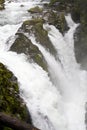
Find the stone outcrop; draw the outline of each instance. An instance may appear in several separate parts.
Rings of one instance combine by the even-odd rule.
[[[5,0],[0,0],[0,10],[3,10],[4,8],[4,4]]]
[[[58,28],[61,33],[64,34],[68,29],[66,21],[64,15],[66,14],[63,11],[59,12],[56,10],[56,11],[48,5],[46,7],[45,4],[43,9],[38,7],[38,6],[35,7],[28,10],[29,14],[30,12],[32,16],[32,18],[33,19],[24,21],[22,25],[18,31],[16,35],[17,35],[17,38],[14,43],[11,47],[10,50],[12,51],[16,51],[18,53],[23,53],[27,55],[31,62],[32,61],[33,61],[40,65],[43,69],[47,71],[47,66],[46,61],[45,61],[43,56],[38,48],[34,45],[33,44],[29,38],[30,37],[26,37],[30,35],[34,35],[35,37],[36,42],[39,44],[40,44],[46,48],[44,49],[47,49],[51,54],[56,56],[56,52],[57,53],[48,36],[48,31],[43,28],[43,25],[47,23],[51,25],[53,25],[57,28]],[[27,36],[26,35],[27,33]]]
[[[19,95],[19,89],[17,79],[12,73],[12,72],[7,69],[6,68],[1,62],[0,65],[0,112],[3,112],[11,115],[16,117],[21,120],[22,120],[31,124],[31,118],[28,110],[27,109],[27,108],[23,100]],[[0,129],[5,130],[3,129],[7,130],[11,129],[9,127],[8,129],[4,127],[1,125],[0,124]]]
[[[14,43],[11,47],[10,50],[13,51],[14,51],[20,54],[20,53],[24,53],[27,57],[29,60],[29,61],[33,62],[33,61],[39,65],[45,70],[47,71],[47,68],[46,63],[43,56],[37,46],[32,44],[31,40],[22,33],[17,33],[16,36],[17,34],[17,38]]]
[[[76,23],[80,23],[79,27],[78,27],[74,36],[76,37],[74,37],[75,39],[75,53],[77,62],[81,64],[81,66],[85,69],[87,69],[87,67],[85,66],[87,63],[87,59],[86,61],[87,57],[87,0],[82,0],[84,1],[80,0],[51,0],[49,5],[51,6],[49,7],[56,9],[54,10],[59,10],[59,12],[61,11],[65,12],[65,14],[67,13],[71,13],[72,17],[72,18]]]
[[[53,54],[56,53],[54,48],[48,37],[48,33],[43,27],[44,22],[45,24],[45,20],[42,18],[33,18],[35,19],[25,21],[22,26],[21,29],[25,32],[26,32],[31,35],[34,34],[35,37],[37,42],[43,46]]]

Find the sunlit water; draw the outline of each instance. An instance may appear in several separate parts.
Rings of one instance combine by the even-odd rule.
[[[75,31],[75,30],[78,25],[73,22],[70,16],[71,15],[66,16],[66,19],[70,28],[68,32],[66,33],[64,37],[62,35],[54,26],[50,25],[44,25],[44,29],[49,30],[48,35],[53,45],[57,51],[57,56],[59,60],[55,59],[56,58],[52,55],[44,48],[35,41],[35,37],[31,35],[31,38],[32,42],[38,46],[44,56],[46,60],[48,65],[48,69],[50,77],[48,75],[41,67],[34,63],[30,63],[26,60],[26,56],[23,54],[18,54],[14,52],[8,51],[12,43],[15,39],[15,34],[20,26],[21,26],[22,22],[27,19],[31,19],[31,17],[27,10],[32,7],[33,7],[40,2],[38,1],[19,0],[8,3],[10,2],[6,2],[6,8],[5,10],[0,12],[0,62],[4,63],[14,74],[18,79],[20,90],[20,94],[23,98],[27,105],[31,114],[33,122],[34,125],[42,130],[85,130],[85,113],[86,95],[87,75],[86,71],[80,70],[80,68],[76,61],[74,51],[74,40],[73,35]]]

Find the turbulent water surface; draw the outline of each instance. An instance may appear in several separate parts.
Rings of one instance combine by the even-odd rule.
[[[31,19],[31,18],[30,14],[26,11],[30,8],[33,7],[38,4],[39,4],[39,1],[25,0],[17,0],[19,1],[7,2],[5,3],[5,7],[6,9],[0,12],[0,62],[4,63],[14,74],[18,79],[19,84],[20,88],[20,93],[27,105],[31,114],[33,122],[34,125],[42,130],[84,130],[86,129],[85,120],[85,112],[86,96],[87,76],[87,72],[80,69],[80,67],[77,63],[75,58],[74,49],[74,40],[73,35],[78,24],[75,24],[72,20],[70,16],[71,15],[66,16],[66,20],[70,28],[68,32],[63,37],[62,35],[54,26],[50,25],[44,25],[44,29],[49,30],[48,33],[49,32],[48,36],[50,39],[53,45],[57,51],[57,58],[56,58],[52,55],[44,48],[36,42],[34,37],[32,36],[31,35],[31,40],[33,44],[37,45],[44,56],[46,60],[48,65],[48,69],[50,77],[48,75],[41,67],[34,63],[30,63],[26,60],[26,56],[23,54],[18,54],[15,52],[8,51],[12,43],[15,39],[15,34],[20,26],[21,26],[22,22],[27,19]]]

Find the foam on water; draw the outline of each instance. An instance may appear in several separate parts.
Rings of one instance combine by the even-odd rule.
[[[66,33],[64,37],[62,35],[54,26],[50,25],[44,25],[44,29],[48,30],[49,35],[48,35],[52,43],[57,51],[57,56],[60,61],[56,60],[54,56],[50,54],[47,50],[37,43],[36,42],[34,37],[31,37],[32,42],[38,46],[44,56],[46,60],[48,65],[48,69],[50,76],[49,78],[48,74],[41,67],[34,63],[30,63],[26,58],[25,54],[20,54],[20,55],[14,52],[8,51],[9,47],[11,46],[12,42],[9,42],[9,44],[7,44],[10,37],[14,36],[14,35],[21,24],[26,18],[31,18],[30,14],[26,11],[31,7],[35,7],[34,6],[40,2],[38,1],[34,1],[20,0],[22,1],[17,0],[19,1],[14,1],[10,3],[6,1],[6,10],[0,12],[0,62],[4,63],[14,74],[18,79],[19,84],[20,88],[20,94],[23,98],[27,105],[30,111],[34,125],[42,130],[85,130],[85,111],[86,95],[87,75],[86,71],[80,70],[79,66],[76,61],[74,51],[74,40],[73,35],[75,31],[75,30],[78,25],[73,22],[70,16],[71,15],[66,16],[66,19],[70,28],[68,32]],[[10,40],[14,40],[14,37],[13,39]],[[25,6],[20,6],[23,5]]]
[[[65,100],[64,104],[65,104],[64,106],[66,118],[68,122],[68,129],[71,130],[75,129],[74,130],[78,129],[80,130],[84,129],[85,130],[85,112],[86,94],[86,87],[87,81],[86,83],[87,75],[86,71],[83,71],[79,69],[79,66],[76,61],[74,51],[74,37],[73,37],[75,30],[78,25],[73,22],[70,15],[69,15],[65,17],[70,28],[70,30],[66,33],[64,37],[60,34],[58,30],[53,26],[45,25],[45,29],[48,28],[50,28],[49,35],[49,37],[52,42],[52,43],[56,49],[58,53],[58,57],[60,60],[63,66],[64,74],[66,76],[66,80],[67,84],[65,84],[65,88],[62,84],[61,87],[63,88],[64,92],[62,96],[63,96]]]
[[[45,30],[49,30],[49,35],[48,35],[58,54],[57,55],[60,60],[61,63],[58,62],[60,61],[55,60],[55,58],[40,45],[36,43],[35,38],[33,37],[31,37],[31,41],[34,42],[32,43],[38,46],[45,58],[48,64],[48,67],[52,81],[53,82],[60,93],[62,97],[63,103],[64,113],[67,120],[68,125],[67,128],[69,130],[78,130],[76,129],[83,130],[81,129],[85,130],[85,112],[86,94],[86,87],[87,81],[86,83],[87,76],[87,72],[82,70],[80,70],[79,66],[76,61],[74,51],[74,40],[73,36],[76,28],[78,25],[73,22],[70,16],[71,15],[66,16],[66,19],[70,28],[70,30],[66,33],[64,37],[62,35],[54,26],[50,25],[44,25]],[[61,65],[62,63],[62,67]]]
[[[26,0],[27,1],[19,0],[21,1],[16,1],[12,2],[6,1],[5,6],[5,10],[1,11],[0,14],[0,25],[11,24],[9,25],[14,24],[18,24],[24,21],[24,20],[31,19],[31,17],[32,17],[28,11],[31,7],[35,7],[34,6],[39,4],[40,1],[34,1],[28,0],[30,1]]]
[[[32,114],[32,119],[33,117],[34,124],[43,130],[46,129],[46,130],[51,129],[53,130],[59,128],[62,130],[63,129],[65,130],[65,121],[62,108],[61,106],[62,104],[61,97],[59,93],[54,86],[50,81],[48,76],[46,72],[42,70],[39,66],[35,64],[31,64],[27,62],[26,61],[23,55],[19,55],[15,53],[11,52],[3,52],[1,53],[0,54],[0,61],[9,67],[9,68],[17,77],[20,84],[20,88],[22,96],[26,102],[27,105],[29,109]],[[51,124],[53,128],[49,128],[51,127]],[[48,119],[48,123],[47,121]],[[50,121],[50,125],[49,123]]]

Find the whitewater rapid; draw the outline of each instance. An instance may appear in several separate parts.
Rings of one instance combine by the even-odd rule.
[[[80,69],[80,67],[77,63],[75,58],[74,47],[74,38],[73,36],[78,25],[73,22],[70,15],[66,16],[67,23],[70,28],[68,32],[67,31],[64,37],[54,26],[50,25],[44,25],[44,29],[49,30],[48,32],[48,36],[50,39],[53,45],[57,51],[57,60],[54,56],[38,43],[35,41],[35,37],[33,36],[30,37],[33,44],[37,45],[45,58],[47,62],[49,74],[46,72],[39,66],[35,63],[33,63],[29,62],[24,54],[18,54],[14,52],[9,51],[9,49],[15,39],[15,34],[20,26],[21,26],[22,22],[27,19],[31,19],[31,18],[30,14],[26,11],[30,8],[33,7],[39,3],[39,0],[38,1],[18,0],[19,1],[7,2],[5,4],[6,9],[0,12],[0,62],[1,62],[6,65],[9,70],[11,70],[18,79],[19,87],[20,91],[20,95],[24,100],[30,112],[33,122],[33,124],[37,127],[42,130],[86,130],[85,119],[85,114],[86,94],[87,76],[87,72]],[[10,11],[10,16],[9,14]]]

